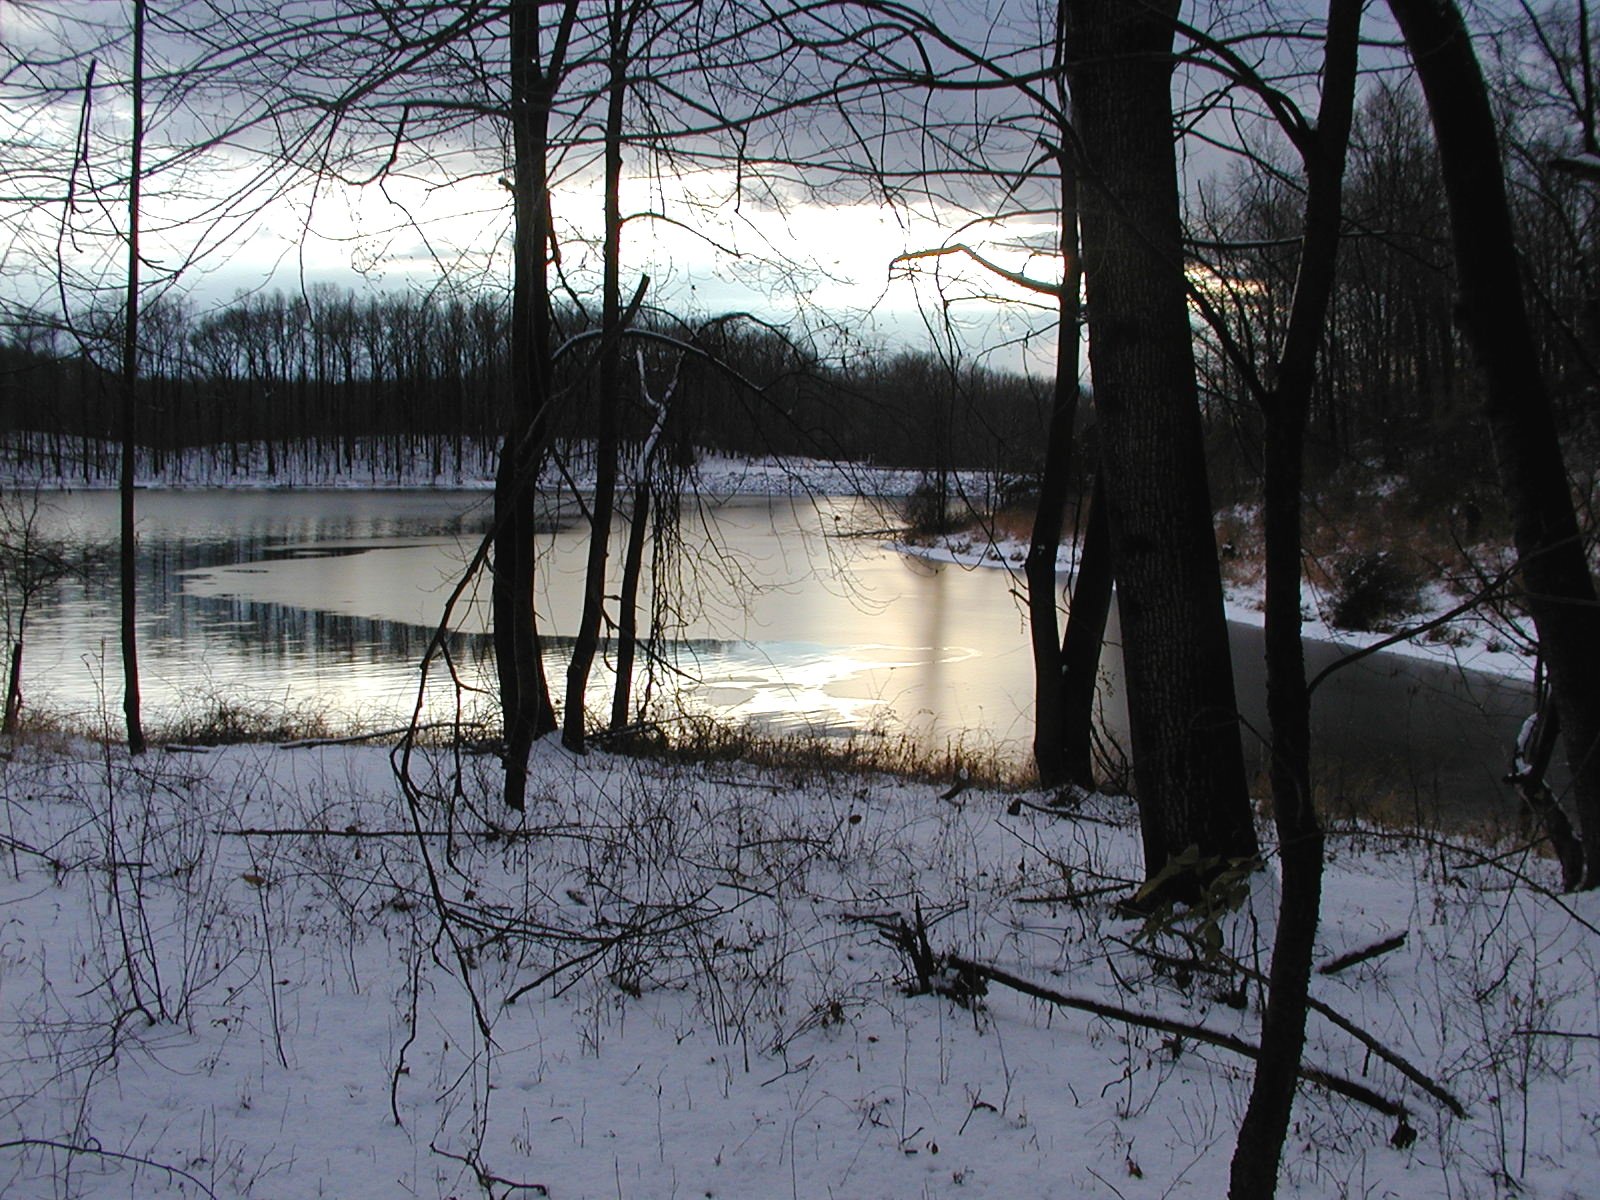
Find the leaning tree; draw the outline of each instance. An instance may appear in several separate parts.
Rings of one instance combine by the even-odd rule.
[[[1572,790],[1582,832],[1582,863],[1572,862],[1565,881],[1567,887],[1600,888],[1600,689],[1594,671],[1600,659],[1600,607],[1570,490],[1553,408],[1532,334],[1500,151],[1499,126],[1468,30],[1457,6],[1449,0],[1390,0],[1431,112],[1449,207],[1459,289],[1457,315],[1483,376],[1483,403],[1502,491],[1510,511],[1526,605],[1534,623],[1572,773]]]

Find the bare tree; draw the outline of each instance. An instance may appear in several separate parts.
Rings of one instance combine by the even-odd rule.
[[[646,0],[608,0],[605,7],[606,111],[604,130],[604,202],[602,307],[598,375],[595,491],[591,501],[583,607],[568,669],[562,741],[569,749],[580,752],[585,748],[586,692],[602,624],[612,519],[615,509],[619,453],[623,327],[628,318],[622,308],[621,273],[623,139],[633,40],[649,6]],[[634,312],[643,298],[643,284],[629,309]]]
[[[1600,693],[1592,667],[1600,658],[1600,608],[1572,501],[1549,394],[1542,375],[1526,309],[1494,113],[1468,30],[1456,5],[1448,0],[1389,0],[1404,36],[1432,115],[1449,205],[1460,293],[1458,314],[1484,379],[1484,409],[1494,446],[1502,490],[1510,509],[1527,604],[1537,632],[1573,777],[1573,794],[1585,845],[1582,879],[1567,879],[1567,886],[1600,887]]]
[[[1068,0],[1065,6],[1066,61],[1080,161],[1081,209],[1091,360],[1124,643],[1134,766],[1148,878],[1155,881],[1188,851],[1200,865],[1253,856],[1257,847],[1245,781],[1200,425],[1171,134],[1171,83],[1177,2],[1127,5],[1101,0]],[[1191,869],[1171,876],[1175,890],[1193,889],[1199,876]]]
[[[511,76],[510,119],[513,146],[514,248],[510,347],[513,399],[511,422],[502,444],[495,486],[494,633],[505,741],[505,800],[513,810],[524,807],[527,756],[535,737],[555,729],[555,716],[544,671],[533,600],[536,519],[535,482],[542,462],[553,379],[548,258],[552,245],[550,179],[551,166],[550,123],[553,100],[564,74],[579,6],[572,0],[561,6],[548,56],[541,60],[541,6],[532,0],[518,0],[511,8],[508,32]]]
[[[1356,84],[1361,0],[1331,0],[1326,32],[1321,105],[1313,128],[1292,107],[1281,110],[1284,126],[1305,164],[1305,203],[1298,270],[1290,313],[1268,385],[1257,381],[1253,389],[1262,403],[1265,435],[1263,445],[1266,597],[1265,630],[1273,815],[1277,827],[1282,889],[1256,1075],[1232,1162],[1230,1196],[1237,1200],[1273,1196],[1296,1089],[1303,1046],[1310,972],[1320,911],[1324,842],[1312,795],[1310,705],[1301,636],[1302,491],[1304,476],[1304,440],[1341,237],[1341,200]],[[1241,70],[1240,75],[1265,91],[1259,78]]]
[[[138,659],[137,611],[137,550],[134,495],[138,440],[137,411],[140,305],[140,228],[144,138],[144,49],[147,0],[133,0],[130,90],[131,116],[128,176],[126,286],[121,355],[121,461],[119,477],[120,519],[119,575],[121,603],[120,634],[124,685],[123,706],[130,754],[142,754],[147,747],[142,723]]]
[[[15,733],[19,725],[23,699],[23,663],[27,624],[33,610],[51,588],[74,571],[76,565],[67,542],[50,534],[45,525],[46,509],[37,490],[30,492],[10,492],[0,497],[0,602],[4,607],[11,642],[3,720],[0,732]]]

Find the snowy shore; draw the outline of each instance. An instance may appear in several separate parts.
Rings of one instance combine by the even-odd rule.
[[[0,1195],[31,1197],[816,1197],[1219,1197],[1250,1078],[1249,1062],[1225,1048],[1137,1023],[1146,1013],[1254,1042],[1275,910],[1274,871],[1256,874],[1248,902],[1221,917],[1222,953],[1195,960],[1193,929],[1145,926],[1114,907],[1138,874],[1139,839],[1126,802],[1093,797],[1072,813],[1033,807],[1044,797],[969,790],[948,802],[939,783],[728,764],[685,767],[537,746],[525,816],[497,806],[495,760],[448,754],[418,758],[403,789],[382,746],[244,747],[142,758],[72,740],[15,744],[0,761],[6,817],[0,880]],[[1348,828],[1333,834],[1318,962],[1404,933],[1401,947],[1313,981],[1313,994],[1366,1038],[1313,1015],[1306,1060],[1406,1110],[1403,1121],[1319,1086],[1303,1085],[1286,1156],[1283,1196],[1576,1197],[1592,1194],[1600,1078],[1600,896],[1552,897],[1553,864],[1526,851]],[[921,916],[934,954],[954,952],[1061,994],[1129,1012],[1127,1019],[1091,1014],[936,970],[930,980],[961,997],[906,994],[913,964],[878,934]],[[1461,1103],[1457,1117],[1385,1055]]]
[[[469,440],[434,457],[420,448],[396,447],[381,439],[365,439],[351,446],[287,447],[271,453],[262,444],[231,448],[197,448],[156,459],[142,451],[135,474],[136,487],[144,490],[226,489],[439,490],[485,491],[493,489],[496,449]],[[741,458],[709,453],[699,457],[685,486],[704,496],[863,495],[895,498],[910,494],[924,477],[922,471],[800,457]],[[117,487],[116,448],[98,439],[74,444],[57,454],[37,435],[21,449],[12,446],[0,468],[0,489],[112,490]],[[539,486],[554,492],[573,485],[592,488],[594,473],[580,452],[569,461],[548,466]],[[974,494],[982,494],[982,481],[975,474],[961,481]]]
[[[1532,655],[1517,645],[1519,639],[1494,618],[1477,611],[1458,614],[1443,629],[1386,645],[1385,652],[1457,667],[1522,679],[1532,677]],[[1328,621],[1329,601],[1310,581],[1302,585],[1302,637],[1356,651],[1390,641],[1396,632],[1427,625],[1461,605],[1464,598],[1438,584],[1427,589],[1418,607],[1395,632],[1338,629]],[[971,569],[1005,569],[1020,578],[1027,553],[1027,543],[1013,538],[967,533],[951,536],[928,543],[896,542],[893,548],[901,553]],[[1254,585],[1225,587],[1225,604],[1228,621],[1259,627],[1264,623],[1262,586],[1258,580]],[[1057,571],[1067,576],[1076,570],[1075,547],[1064,543],[1057,554]]]
[[[1242,907],[1218,915],[1222,952],[1197,956],[1205,913],[1167,927],[1117,908],[1141,875],[1139,837],[1129,801],[1095,796],[1066,811],[1036,792],[1010,794],[821,768],[679,765],[536,746],[525,815],[502,810],[493,756],[420,752],[404,777],[384,745],[171,749],[140,758],[73,738],[24,737],[0,750],[0,1196],[10,1197],[620,1197],[634,1198],[1183,1197],[1222,1196],[1251,1066],[1211,1036],[1255,1042],[1276,911],[1276,871],[1257,872]],[[1572,1197],[1589,1195],[1600,1138],[1599,899],[1554,896],[1555,864],[1521,845],[1353,825],[1332,830],[1318,962],[1406,935],[1399,947],[1315,980],[1306,1061],[1369,1095],[1366,1102],[1307,1083],[1296,1108],[1281,1196]],[[701,469],[708,494],[830,494],[866,488],[818,463],[709,461]],[[1025,546],[970,538],[896,550],[965,567],[1020,569]],[[1527,665],[1473,631],[1398,650],[1522,674]],[[1329,630],[1310,591],[1307,635],[1359,646],[1381,637]],[[1229,596],[1230,618],[1260,623],[1259,600],[1246,588]],[[878,494],[912,490],[913,475],[881,472]],[[995,980],[951,967],[946,954],[996,969]],[[937,961],[917,963],[919,928]],[[372,488],[354,477],[317,486]]]

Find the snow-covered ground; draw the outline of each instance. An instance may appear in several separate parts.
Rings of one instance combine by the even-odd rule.
[[[1223,953],[1200,961],[1181,932],[1144,926],[1113,907],[1138,874],[1138,837],[1125,802],[1095,797],[1070,814],[1030,806],[1043,800],[876,777],[723,764],[682,767],[537,746],[525,817],[497,808],[495,760],[437,754],[412,763],[410,801],[381,746],[245,747],[144,757],[72,741],[16,743],[0,760],[0,1196],[793,1198],[1220,1196],[1251,1072],[1245,1059],[1198,1039],[1024,997],[996,983],[976,999],[907,994],[908,961],[876,932],[922,916],[933,953],[957,952],[1058,992],[1254,1040],[1273,920],[1273,871],[1256,874],[1245,906],[1221,916]],[[1403,947],[1312,982],[1315,997],[1464,1106],[1458,1118],[1371,1047],[1323,1016],[1312,1016],[1307,1061],[1406,1107],[1406,1125],[1318,1086],[1303,1087],[1287,1149],[1284,1195],[1381,1197],[1592,1197],[1600,1148],[1600,894],[1558,899],[1532,885],[1555,879],[1553,865],[1527,852],[1349,829],[1332,837],[1321,959],[1405,933]]]
[[[1476,609],[1458,614],[1442,628],[1392,642],[1386,651],[1471,669],[1527,679],[1532,673],[1532,658],[1525,635],[1507,627],[1505,621],[1492,612]],[[969,532],[938,539],[931,543],[896,543],[894,548],[903,553],[972,568],[1007,569],[1020,577],[1027,554],[1027,542],[1005,536]],[[1327,619],[1331,600],[1309,581],[1302,584],[1303,637],[1357,650],[1393,640],[1394,633],[1335,628]],[[1395,632],[1419,628],[1460,607],[1467,598],[1438,583],[1425,588],[1417,607]],[[1225,604],[1228,620],[1260,627],[1264,623],[1262,586],[1258,578],[1254,583],[1225,587]],[[1065,574],[1076,569],[1075,547],[1063,543],[1057,558],[1057,569]]]

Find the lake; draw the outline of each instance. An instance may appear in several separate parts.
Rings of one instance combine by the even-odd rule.
[[[1031,669],[1018,579],[1005,570],[931,563],[885,548],[888,516],[868,501],[761,499],[702,500],[686,509],[681,545],[665,569],[676,582],[655,697],[677,708],[788,732],[904,734],[924,745],[1025,759],[1031,734]],[[403,722],[417,700],[417,660],[441,618],[445,600],[489,523],[489,496],[481,491],[144,491],[138,497],[141,666],[146,708],[152,723],[217,697],[235,703],[305,706],[382,725]],[[1318,691],[1314,716],[1325,795],[1363,806],[1373,797],[1476,818],[1508,808],[1508,790],[1499,780],[1529,701],[1525,685],[1482,673],[1385,653],[1340,672]],[[115,568],[59,589],[29,625],[24,692],[29,703],[117,729],[121,724]],[[540,559],[538,604],[554,681],[559,681],[581,603],[584,535],[570,514],[552,512]],[[450,623],[454,659],[465,683],[488,688],[487,582],[462,600]],[[115,542],[116,496],[89,491],[49,497],[51,527],[87,542]],[[1233,625],[1235,668],[1250,748],[1257,757],[1265,721],[1259,628]],[[1115,645],[1106,656],[1103,706],[1112,737],[1126,743]],[[590,707],[607,712],[611,678],[601,662],[591,688]],[[435,685],[424,701],[434,717],[453,711],[455,691]],[[1311,674],[1344,652],[1315,642],[1307,647]],[[488,694],[468,692],[467,710],[492,715]]]

